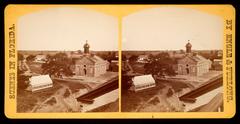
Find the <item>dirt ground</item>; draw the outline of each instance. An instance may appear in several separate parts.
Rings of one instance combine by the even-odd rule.
[[[157,81],[157,85],[156,87],[137,92],[135,92],[127,90],[122,91],[122,102],[121,106],[122,106],[121,110],[125,112],[170,112],[183,111],[183,105],[181,101],[179,101],[178,96],[178,92],[180,92],[182,88],[183,89],[189,88],[187,84],[178,82],[161,81]],[[169,89],[171,90],[172,94],[169,95]]]
[[[40,102],[45,100],[51,96],[58,90],[62,88],[62,86],[57,83],[54,83],[53,86],[53,88],[50,88],[39,91],[33,93],[29,91],[27,91],[23,89],[18,89],[17,92],[17,112],[30,112],[34,107],[35,106],[40,103]]]
[[[80,83],[64,82],[53,80],[54,84],[55,85],[51,88],[46,89],[38,91],[32,93],[32,92],[21,89],[18,90],[17,103],[17,112],[71,112],[77,112],[81,111],[80,104],[76,101],[76,97],[91,90],[85,81],[84,85]]]
[[[211,71],[199,77],[182,76],[180,75],[176,76],[165,79],[158,78],[156,81],[157,86],[156,87],[137,92],[130,91],[127,89],[122,89],[122,102],[121,106],[122,106],[121,110],[125,112],[179,112],[184,111],[184,107],[183,103],[179,100],[179,96],[180,96],[192,90],[207,81],[223,73],[220,71]],[[169,89],[173,90],[172,91],[172,95],[169,96]]]
[[[116,101],[105,105],[98,108],[94,109],[88,112],[118,112],[119,110],[119,104],[118,100],[119,102],[118,98]]]
[[[82,94],[85,93],[110,79],[117,76],[119,74],[116,72],[108,72],[98,77],[80,77],[83,78],[75,81],[53,80],[53,87],[51,88],[46,89],[34,92],[27,91],[19,88],[17,91],[17,112],[21,113],[26,112],[77,112],[81,111],[81,108],[79,104],[76,100],[76,96],[77,97]],[[41,74],[42,70],[41,68],[41,64],[32,62],[27,62],[30,71],[37,74]],[[115,101],[114,103],[105,105],[101,108],[95,110],[98,111],[104,110],[109,111],[109,107],[110,108],[116,109],[115,108],[110,106],[112,106],[112,104],[116,104]]]

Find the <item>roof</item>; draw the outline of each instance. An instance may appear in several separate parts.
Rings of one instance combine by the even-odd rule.
[[[38,85],[51,84],[53,83],[49,75],[41,75],[37,76],[32,76],[29,80],[31,85],[40,86]]]
[[[192,47],[191,43],[188,42],[186,45],[186,47]]]
[[[212,112],[217,111],[218,107],[222,106],[223,104],[223,93],[218,93],[214,98],[210,100],[210,102],[200,107],[199,107],[197,111],[202,112],[210,112],[208,111]]]
[[[201,96],[209,92],[222,86],[223,85],[222,81],[223,83],[223,79],[222,75],[220,75],[216,77],[212,79],[211,79],[198,87],[197,87],[193,90],[179,97],[181,101],[190,102],[195,102],[197,97]]]
[[[194,55],[189,58],[191,58],[196,61],[198,62],[201,61],[207,61],[207,59],[199,55]]]
[[[136,85],[140,85],[151,84],[155,83],[155,81],[153,77],[151,76],[153,75],[144,75],[140,76],[136,76],[132,78],[133,84]]]
[[[200,55],[186,55],[184,58],[177,60],[180,61],[183,59],[188,58],[192,60],[193,60],[193,61],[198,63],[199,62],[206,62],[207,61],[212,62],[208,59],[207,59]]]
[[[73,58],[76,60],[80,60],[84,58],[86,58],[93,62],[94,63],[109,63],[107,61],[103,59],[98,56],[94,55],[87,55],[83,54],[85,55],[80,55],[72,57]]]

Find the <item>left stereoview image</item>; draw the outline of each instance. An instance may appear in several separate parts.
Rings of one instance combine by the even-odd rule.
[[[34,12],[20,17],[16,25],[17,37],[18,62],[17,93],[17,112],[22,113],[62,112],[119,112],[118,75],[118,19],[114,17],[92,10],[74,7],[60,7],[58,8],[49,8]]]

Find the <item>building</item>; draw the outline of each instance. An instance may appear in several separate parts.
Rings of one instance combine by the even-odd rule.
[[[30,83],[29,81],[29,88],[28,86],[27,90],[33,91],[32,92],[44,89],[53,87],[53,83],[49,75],[41,75],[37,76],[33,76],[29,79]]]
[[[106,73],[107,70],[109,66],[109,62],[105,60],[104,60],[98,56],[94,55],[95,54],[90,54],[90,49],[89,51],[90,46],[87,42],[84,45],[84,53],[82,54],[79,53],[78,55],[71,56],[72,61],[72,65],[71,68],[73,72],[76,76],[88,76],[93,77],[98,76],[102,74]]]
[[[191,50],[192,45],[188,42],[186,45],[186,52],[185,56],[177,61],[178,71],[177,71],[179,75],[184,75],[199,76],[205,73],[209,72],[209,70],[211,67],[212,62],[208,59],[207,59],[202,56],[195,53],[192,53]]]
[[[119,68],[119,61],[117,60],[111,60],[109,68],[110,71],[116,72],[120,71],[118,70]]]
[[[79,101],[83,105],[82,112],[93,111],[91,110],[97,109],[106,105],[110,104],[114,102],[118,102],[119,97],[118,88],[118,77],[115,77],[108,81],[99,85],[88,92],[85,93],[76,98],[78,102]]]
[[[218,57],[222,57],[223,56],[223,52],[224,51],[221,50],[217,51],[217,55]]]
[[[47,56],[42,54],[38,54],[38,56],[37,54],[34,60],[34,62],[41,63],[45,63],[47,60]]]
[[[185,107],[185,111],[211,112],[222,112],[223,110],[223,88],[222,83],[223,79],[222,75],[219,76],[214,78],[208,81],[191,91],[179,97],[180,100],[184,103]]]
[[[156,86],[154,78],[153,79],[152,75],[144,75],[140,76],[136,76],[132,78],[132,87],[129,89],[136,92],[139,91],[146,89],[151,88]]]
[[[139,55],[137,59],[137,62],[140,63],[148,63],[149,58],[147,54],[146,56],[145,54],[143,55]]]
[[[222,61],[222,59],[214,59],[212,64],[212,68],[213,70],[222,71],[223,66]]]

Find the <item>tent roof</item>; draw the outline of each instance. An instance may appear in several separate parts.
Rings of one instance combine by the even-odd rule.
[[[48,84],[52,84],[53,83],[49,75],[40,75],[38,76],[33,76],[28,80],[30,80],[30,84],[33,85],[39,85]]]
[[[139,85],[150,84],[155,83],[155,81],[153,77],[151,76],[153,75],[143,75],[141,76],[136,76],[131,80],[133,80],[133,84],[135,85]]]

